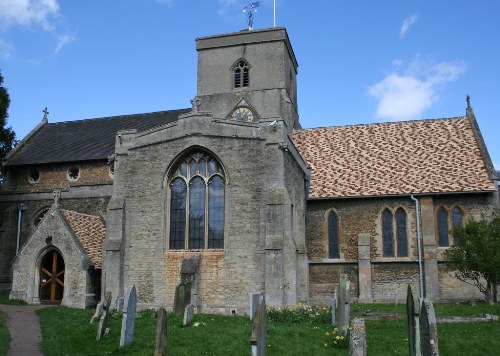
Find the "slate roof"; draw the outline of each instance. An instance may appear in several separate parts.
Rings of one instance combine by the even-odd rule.
[[[126,115],[75,121],[52,123],[45,123],[24,142],[13,152],[12,156],[8,157],[7,165],[22,165],[97,160],[105,159],[114,153],[115,135],[119,130],[136,129],[139,133],[160,125],[176,121],[178,115],[189,111],[190,109],[175,110],[131,115]]]
[[[487,170],[470,121],[467,117],[427,120],[307,129],[294,131],[294,142],[297,148],[312,170],[309,198],[313,199],[328,198],[418,194],[484,191],[492,191],[496,190]]]
[[[61,210],[64,216],[80,243],[85,250],[97,269],[102,269],[102,248],[106,233],[105,225],[99,217],[88,215],[66,210]]]

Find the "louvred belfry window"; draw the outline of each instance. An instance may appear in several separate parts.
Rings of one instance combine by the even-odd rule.
[[[234,88],[237,88],[248,87],[250,79],[249,78],[249,67],[247,63],[245,61],[241,60],[237,64],[234,69]]]
[[[224,249],[224,203],[225,185],[224,174],[221,164],[209,154],[199,150],[190,153],[181,159],[173,169],[169,182],[170,191],[169,220],[170,225],[169,240],[169,249]]]

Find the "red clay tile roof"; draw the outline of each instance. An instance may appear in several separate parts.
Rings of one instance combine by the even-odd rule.
[[[88,215],[66,210],[61,210],[77,238],[94,264],[95,268],[102,269],[102,248],[105,237],[106,231],[105,227],[100,217]]]
[[[325,198],[391,195],[485,191],[492,191],[496,189],[488,174],[470,122],[466,116],[457,118],[413,121],[306,129],[295,131],[294,136],[295,145],[312,170],[309,199]]]

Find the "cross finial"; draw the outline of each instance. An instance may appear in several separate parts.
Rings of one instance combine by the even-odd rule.
[[[470,108],[470,96],[468,95],[466,96],[467,108]]]
[[[49,112],[46,106],[45,108],[42,112],[44,113],[43,119],[42,120],[46,122],[48,121],[48,116]]]
[[[61,195],[61,191],[59,190],[54,190],[53,192],[53,196],[55,204],[58,205],[58,201],[59,201]]]

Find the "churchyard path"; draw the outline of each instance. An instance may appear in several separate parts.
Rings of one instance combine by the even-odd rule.
[[[34,306],[12,305],[0,305],[0,309],[6,316],[8,328],[11,336],[11,340],[7,356],[24,356],[28,355],[33,356],[42,356],[41,347],[41,339],[42,341],[38,315],[37,317],[36,310],[47,306]]]

